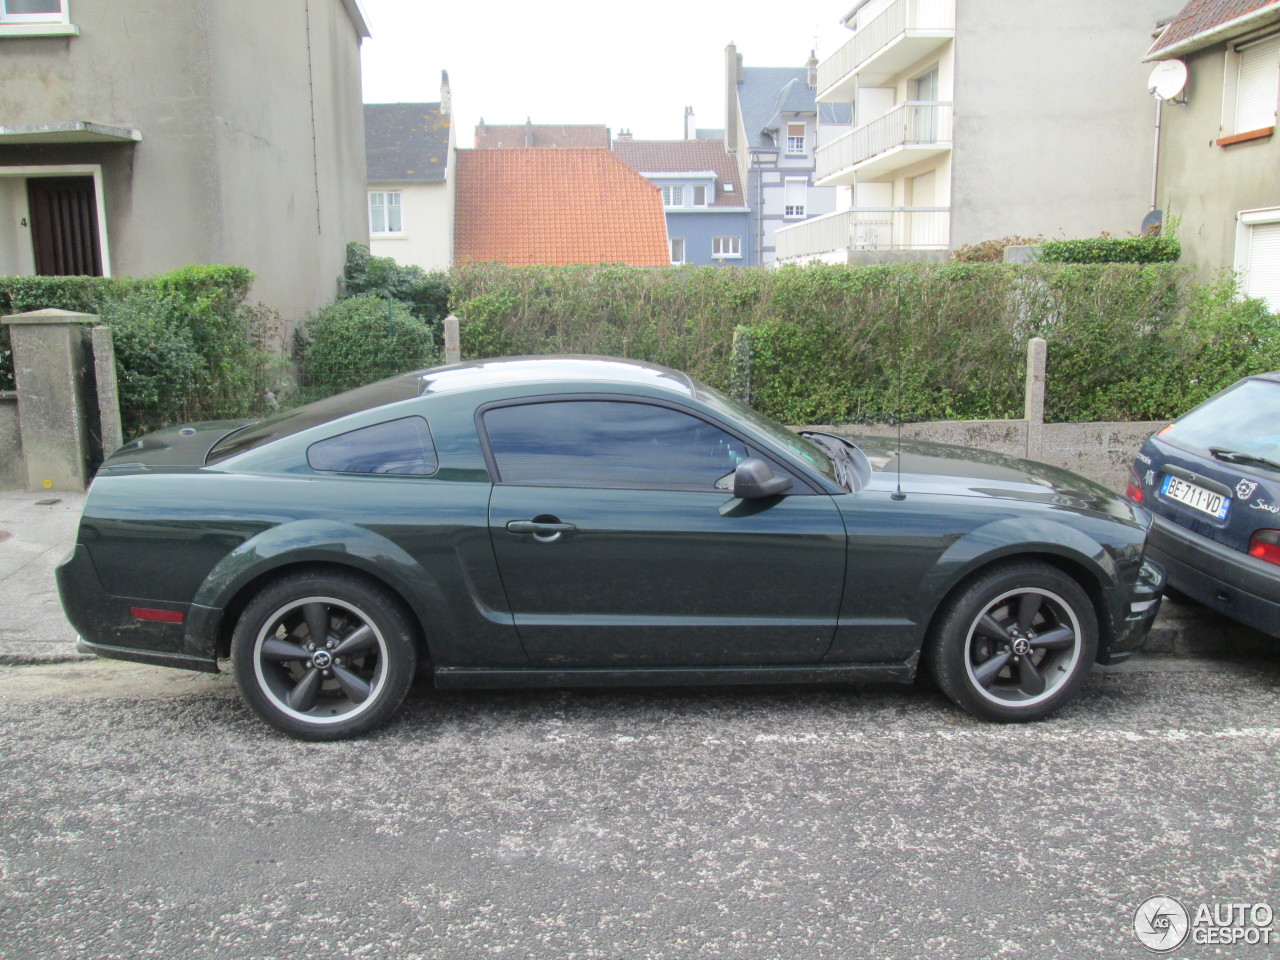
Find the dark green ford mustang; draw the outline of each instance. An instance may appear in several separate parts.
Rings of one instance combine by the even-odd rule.
[[[441,686],[718,683],[912,680],[922,659],[942,689],[964,709],[993,720],[1042,718],[1075,696],[1093,661],[1114,662],[1139,648],[1158,607],[1163,573],[1143,558],[1148,515],[1087,479],[1054,468],[958,447],[793,433],[677,371],[631,361],[565,357],[503,359],[409,373],[252,423],[222,422],[171,428],[128,443],[103,464],[88,495],[74,553],[57,571],[62,602],[86,649],[100,655],[212,672],[228,654],[245,700],[268,722],[297,737],[330,740],[367,732],[394,713],[421,667]]]

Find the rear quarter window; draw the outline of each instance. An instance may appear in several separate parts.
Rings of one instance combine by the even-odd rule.
[[[361,428],[312,444],[308,449],[308,463],[314,470],[326,472],[410,476],[426,476],[434,473],[438,467],[438,459],[428,423],[421,417],[411,416]]]
[[[1200,455],[1209,455],[1211,449],[1232,451],[1272,461],[1280,460],[1280,383],[1264,380],[1247,380],[1210,399],[1176,421],[1161,433],[1161,437]]]

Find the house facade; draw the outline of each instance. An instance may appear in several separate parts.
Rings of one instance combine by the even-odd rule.
[[[364,104],[368,189],[369,245],[371,253],[430,270],[447,270],[452,261],[454,202],[454,144],[448,74],[442,77],[441,101],[425,103]]]
[[[243,264],[259,276],[253,295],[291,320],[333,298],[348,242],[366,240],[364,137],[359,53],[369,27],[358,0],[284,0],[270,4],[225,0],[195,8],[133,0],[43,0],[18,4],[11,0],[0,7],[0,274],[148,275],[191,263]]]
[[[614,145],[614,153],[658,188],[661,194],[665,216],[671,264],[733,266],[751,263],[753,255],[751,217],[736,164],[726,151],[723,139],[708,138],[667,141],[639,141],[620,134]]]
[[[1166,26],[1144,57],[1148,70],[1154,62],[1178,61],[1185,66],[1185,86],[1163,106],[1157,193],[1166,217],[1177,216],[1184,261],[1194,264],[1204,279],[1224,269],[1237,270],[1245,293],[1266,300],[1272,311],[1280,311],[1280,144],[1275,133],[1280,81],[1280,3],[1275,0],[1191,0]]]
[[[1168,0],[1038,0],[1033,4],[996,0],[858,0],[843,20],[851,38],[818,65],[817,101],[853,109],[853,128],[818,148],[816,183],[840,189],[837,213],[784,229],[778,241],[781,260],[823,259],[835,262],[942,258],[959,245],[1010,236],[1059,238],[1138,232],[1150,206],[1155,106],[1147,92],[1147,72],[1132,56],[1133,42],[1151,35]]]
[[[726,125],[725,132],[726,149],[736,160],[739,179],[744,183],[751,220],[750,265],[769,264],[775,259],[776,232],[786,225],[836,210],[837,190],[815,183],[815,163],[818,152],[828,141],[847,131],[851,113],[848,104],[836,103],[820,105],[815,101],[816,58],[803,67],[746,67],[734,43],[725,50]]]

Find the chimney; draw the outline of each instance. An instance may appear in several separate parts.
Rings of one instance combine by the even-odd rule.
[[[686,106],[684,118],[684,140],[693,140],[697,138],[696,129],[696,121],[694,111],[692,106]]]
[[[725,49],[725,139],[727,153],[736,154],[738,150],[738,129],[739,125],[738,108],[738,86],[742,80],[742,68],[741,59],[737,52],[735,43],[731,42]]]
[[[534,128],[531,121],[531,117],[527,117],[525,128],[524,147],[534,147]]]
[[[816,90],[817,86],[817,75],[818,59],[816,58],[815,51],[811,50],[810,58],[807,62],[807,77],[808,87],[812,90]]]
[[[617,135],[616,142],[629,141],[633,139],[631,131],[628,129],[621,129]]]
[[[440,112],[442,116],[447,116],[451,114],[451,89],[449,80],[447,70],[441,70],[440,99]]]

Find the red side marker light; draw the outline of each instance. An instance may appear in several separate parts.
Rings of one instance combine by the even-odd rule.
[[[146,621],[154,621],[172,623],[183,623],[186,615],[181,611],[136,607],[130,607],[130,612],[136,619]]]

